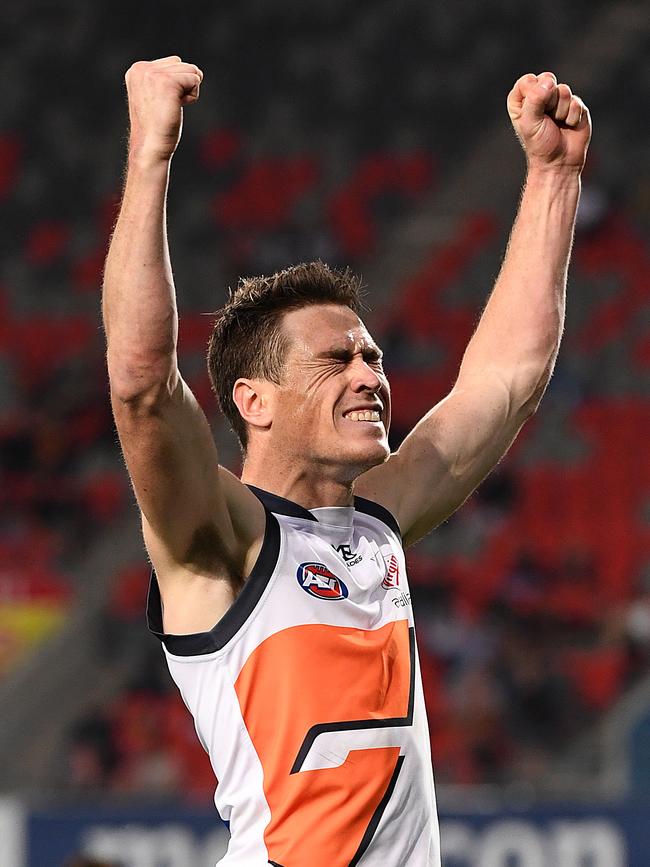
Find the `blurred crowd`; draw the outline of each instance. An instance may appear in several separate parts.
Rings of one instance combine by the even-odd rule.
[[[61,626],[75,599],[74,565],[127,513],[137,520],[110,416],[99,311],[102,265],[119,198],[126,120],[120,78],[132,60],[180,51],[207,72],[201,103],[188,115],[181,149],[175,159],[169,212],[171,245],[181,308],[180,369],[212,419],[223,462],[236,472],[240,458],[233,438],[215,415],[203,360],[210,319],[239,275],[264,272],[315,258],[368,270],[402,218],[431,200],[483,129],[504,119],[504,96],[520,72],[547,67],[577,23],[586,28],[603,3],[550,4],[554,12],[531,22],[513,2],[444,5],[419,2],[298,5],[240,1],[182,26],[173,45],[168,24],[150,2],[129,10],[129,27],[114,4],[87,6],[68,0],[53,19],[28,4],[3,22],[15,40],[1,63],[28,69],[6,101],[0,144],[0,206],[5,214],[0,293],[0,676]],[[409,553],[409,564],[437,780],[450,783],[540,783],[554,761],[648,669],[650,646],[649,482],[644,435],[650,424],[648,319],[650,176],[635,160],[647,144],[630,125],[630,106],[641,105],[650,83],[643,53],[628,58],[592,109],[598,131],[586,177],[571,275],[567,332],[556,374],[541,409],[504,462],[459,513]],[[143,612],[149,571],[143,559],[117,568],[97,638],[106,671],[129,658],[130,675],[118,697],[88,709],[69,731],[58,784],[74,792],[159,793],[204,797],[215,782],[186,710],[172,688],[160,649],[146,633]],[[386,353],[395,402],[394,446],[426,408],[448,391],[476,317],[497,272],[510,214],[469,212],[445,246],[432,250],[371,318]],[[503,20],[527,30],[526,40],[504,39]]]

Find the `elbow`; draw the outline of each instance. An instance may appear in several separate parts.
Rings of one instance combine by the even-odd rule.
[[[517,369],[516,373],[511,382],[511,389],[512,401],[523,421],[536,413],[543,398],[552,375],[555,364],[556,352],[545,359],[543,364],[520,365]]]
[[[517,408],[517,412],[522,424],[535,414],[540,405],[550,379],[552,367],[546,367],[541,374],[534,375],[526,379],[517,390],[518,399],[512,402]]]
[[[522,404],[519,413],[522,424],[532,417],[537,411],[541,402],[544,392],[544,388],[540,392],[536,392]]]
[[[163,384],[144,388],[116,388],[112,386],[110,390],[111,404],[115,415],[125,412],[134,417],[142,417],[154,415],[171,395],[171,390]]]
[[[138,411],[151,412],[171,396],[177,384],[179,377],[175,359],[165,361],[117,365],[109,363],[108,368],[111,399],[113,406],[124,406]]]

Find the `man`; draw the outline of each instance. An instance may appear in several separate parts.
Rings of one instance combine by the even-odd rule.
[[[588,109],[551,73],[523,75],[507,97],[508,113],[528,159],[527,181],[503,266],[449,395],[422,419],[395,454],[389,455],[390,394],[378,348],[359,317],[356,280],[317,263],[242,282],[217,318],[209,352],[210,374],[220,402],[245,448],[241,481],[220,466],[208,423],[178,371],[176,360],[177,314],[165,229],[165,201],[171,159],[180,138],[183,106],[198,100],[202,71],[174,56],[133,65],[126,75],[131,125],[127,178],[122,206],[106,264],[104,306],[112,403],[123,450],[141,511],[144,537],[154,569],[149,602],[150,626],[163,642],[170,669],[191,712],[218,779],[215,801],[232,834],[224,865],[314,867],[355,864],[427,867],[441,863],[428,737],[402,546],[416,541],[452,513],[498,461],[539,402],[554,366],[563,324],[565,284],[582,171],[591,132]]]

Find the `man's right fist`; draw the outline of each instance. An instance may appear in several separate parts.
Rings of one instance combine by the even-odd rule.
[[[130,122],[130,136],[129,149],[132,156],[157,161],[171,158],[179,142],[182,129],[182,107],[196,101],[199,97],[199,89],[204,73],[194,64],[182,62],[179,56],[170,56],[151,61],[140,61],[133,64],[125,75],[128,98]]]

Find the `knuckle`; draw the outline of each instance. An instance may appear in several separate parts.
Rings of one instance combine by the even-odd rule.
[[[148,65],[146,61],[136,61],[127,69],[124,78],[127,84],[135,79],[141,78],[145,69]]]
[[[527,73],[516,80],[513,85],[512,92],[514,92],[522,88],[531,83],[535,83],[538,77],[531,73]]]

